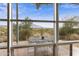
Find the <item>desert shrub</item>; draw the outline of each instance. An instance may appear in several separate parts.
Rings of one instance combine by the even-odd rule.
[[[31,24],[33,23],[26,21],[22,22],[19,24],[19,30],[18,28],[19,32],[19,40],[28,40],[31,35]],[[16,31],[17,27],[16,23],[13,28],[14,34],[16,37]],[[24,19],[26,20],[31,20],[28,18],[28,17]]]

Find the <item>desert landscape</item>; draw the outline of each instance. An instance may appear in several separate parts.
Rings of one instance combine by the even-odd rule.
[[[14,56],[53,56],[54,51],[56,53],[54,49],[56,49],[55,47],[57,47],[58,50],[58,55],[61,56],[68,56],[70,54],[70,50],[72,55],[72,51],[73,52],[73,56],[78,55],[79,55],[79,43],[78,45],[79,39],[79,13],[77,13],[79,10],[76,10],[79,8],[74,9],[75,4],[57,4],[53,6],[53,3],[30,3],[22,4],[24,3],[17,4],[19,3],[13,3],[12,5],[11,15],[12,13],[11,19],[9,19],[9,7],[11,7],[11,6],[8,5],[10,4],[1,4],[0,7],[2,7],[2,9],[0,9],[0,37],[0,56],[5,56],[9,53],[7,53],[7,49],[9,50],[8,48],[4,49],[1,48],[5,46],[6,47],[10,45],[11,45],[10,48],[14,49],[9,52],[12,52],[13,50]],[[46,44],[55,44],[55,45],[55,46],[53,45],[48,45],[48,47]],[[37,46],[36,48],[36,45],[40,45],[38,44],[42,45],[42,46]],[[20,46],[24,48],[17,48],[19,46]],[[77,44],[75,43],[74,45],[73,42],[76,42],[77,42]],[[11,39],[10,43],[8,43],[10,39]],[[58,43],[64,43],[61,45]],[[27,48],[23,47],[24,46],[27,46]],[[46,46],[44,46],[42,44],[45,44]],[[72,11],[71,13],[71,9],[72,7]],[[59,44],[57,46],[56,46],[56,44]],[[70,46],[69,44],[66,43],[70,43]],[[56,8],[56,9],[54,8],[55,6]],[[65,42],[66,44],[66,45],[64,44]],[[72,42],[73,43],[71,43],[69,42]],[[6,11],[7,9],[7,13]],[[70,10],[70,14],[69,12]],[[56,15],[55,13],[56,11]],[[3,12],[3,16],[2,14]],[[15,48],[13,48],[14,46]],[[65,11],[67,12],[64,12]],[[75,11],[77,12],[74,12]],[[11,35],[8,35],[9,34]],[[30,46],[31,45],[33,46]],[[29,46],[31,47],[28,47]],[[73,48],[73,51],[72,50]]]

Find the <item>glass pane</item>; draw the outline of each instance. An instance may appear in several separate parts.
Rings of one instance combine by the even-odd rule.
[[[29,43],[44,43],[44,42],[54,42],[54,23],[44,23],[44,22],[19,22],[19,28],[18,28],[19,30],[18,31],[19,31],[19,34],[17,35],[17,30],[16,29],[17,29],[17,25],[16,22],[12,22],[12,32],[13,32],[13,39],[14,41],[17,41],[16,38],[18,36],[19,37],[19,44],[23,45],[23,44],[26,45],[29,42]],[[16,45],[16,43],[13,44]],[[25,41],[25,44],[24,44]],[[27,42],[27,43],[26,42]],[[22,43],[23,43],[23,44]]]
[[[40,7],[38,6],[40,8],[37,8],[36,4],[32,3],[19,3],[18,6],[18,18],[24,20],[26,19],[24,18],[30,17],[31,20],[53,20],[53,4],[52,3],[46,4],[41,4]],[[16,4],[13,3],[12,6],[12,15],[13,17],[11,18],[16,19]]]
[[[71,19],[69,18],[73,18],[77,21],[79,21],[79,11],[78,13],[79,9],[79,5],[77,4],[65,3],[61,3],[63,4],[59,4],[59,20],[62,21],[69,21]]]
[[[7,4],[4,3],[0,3],[0,20],[4,20],[7,19]]]
[[[59,23],[59,38],[60,40],[59,39],[60,43],[62,41],[79,41],[79,23],[71,23],[68,22],[64,23]]]
[[[12,29],[12,31],[13,35],[12,33],[13,37],[13,45],[18,45],[16,44],[21,45],[23,45],[21,46],[26,45],[32,45],[30,44],[34,45],[41,44],[53,43],[54,41],[54,23],[45,22],[47,23],[43,22],[29,22],[25,21],[21,22],[20,21],[18,22],[19,26],[19,33],[17,36],[17,29],[16,31],[17,27],[17,23],[16,22],[12,22],[12,27],[11,25]],[[36,54],[36,55],[53,55],[53,51],[52,53],[53,49],[53,45],[51,48],[51,46],[47,46],[45,47],[36,47],[36,51],[37,49]],[[18,55],[34,55],[34,47],[31,47],[27,48],[23,48],[15,49],[15,53],[13,54]],[[19,36],[19,40],[17,44],[16,40],[17,42],[16,37]],[[46,52],[43,54],[42,53],[42,52]],[[20,51],[22,52],[19,52]]]

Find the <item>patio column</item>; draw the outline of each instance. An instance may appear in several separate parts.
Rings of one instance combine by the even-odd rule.
[[[11,4],[7,3],[7,56],[10,56],[11,55],[10,50],[11,52],[11,21],[10,23],[11,19]]]
[[[55,25],[54,29],[55,27],[55,36],[54,43],[55,43],[53,47],[53,55],[56,56],[58,55],[58,43],[57,45],[58,41],[59,37],[58,38],[59,34],[58,31],[59,33],[58,28],[58,18],[59,20],[58,15],[58,3],[54,3],[54,15]]]

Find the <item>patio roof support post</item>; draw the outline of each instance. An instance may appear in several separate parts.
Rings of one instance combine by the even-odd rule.
[[[11,21],[10,23],[11,17],[11,4],[9,3],[7,3],[7,56],[10,56],[11,55],[10,51],[11,53]]]
[[[55,28],[54,26],[55,30],[55,38],[54,43],[55,43],[53,47],[53,54],[54,56],[58,56],[58,43],[57,45],[58,41],[59,37],[58,38],[59,34],[58,31],[59,33],[58,28],[58,18],[59,20],[58,15],[58,3],[54,3],[54,20],[56,21],[55,24]]]
[[[13,46],[13,40],[14,42],[13,33],[13,24],[10,20],[10,29],[11,37],[10,35],[11,39],[10,43],[11,47],[11,56],[14,56],[14,49],[12,48]],[[11,21],[13,19],[12,16],[13,18],[12,13],[12,5],[10,3],[10,11],[11,15],[10,13],[11,17],[10,15],[11,19],[10,17]]]
[[[11,48],[11,56],[14,56],[14,48]]]

